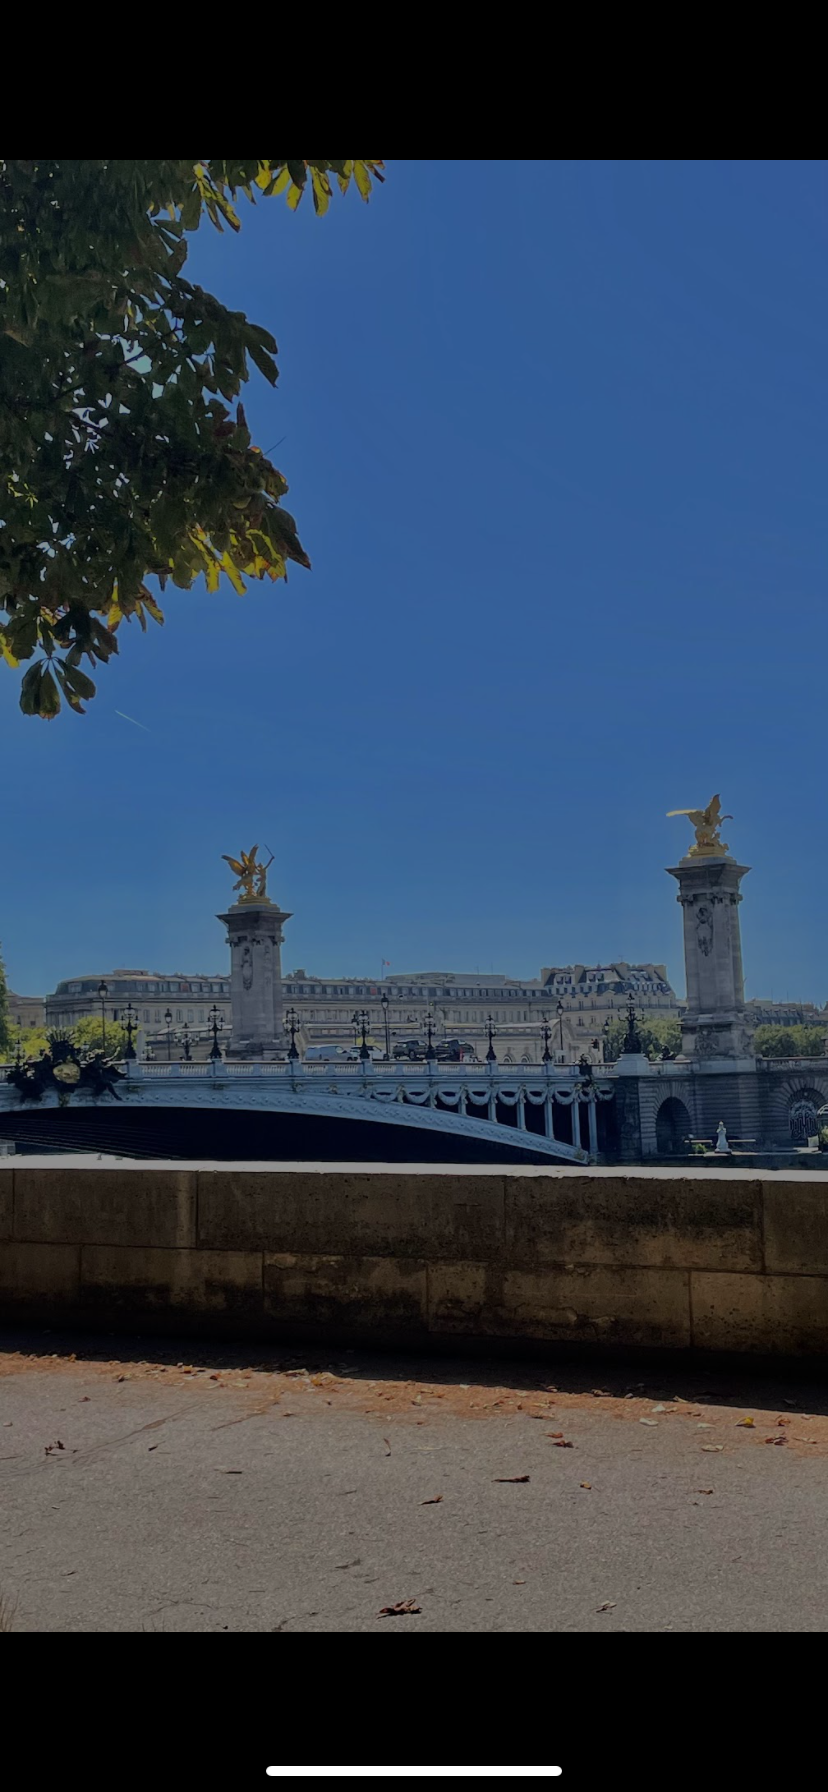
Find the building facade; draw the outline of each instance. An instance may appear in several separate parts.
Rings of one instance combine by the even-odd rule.
[[[170,1026],[177,1037],[186,1022],[192,1036],[207,1038],[210,1030],[210,1012],[216,1006],[223,1029],[228,1030],[231,1022],[230,981],[229,976],[169,974],[124,968],[60,981],[54,993],[45,997],[45,1019],[48,1027],[69,1028],[84,1016],[101,1016],[100,985],[104,982],[107,991],[104,1003],[106,1021],[123,1022],[125,1009],[131,1004],[141,1035],[148,1042],[166,1037],[168,1010],[171,1016]]]
[[[482,1060],[488,1048],[488,1017],[494,1028],[493,1047],[499,1062],[540,1062],[544,1048],[543,1027],[549,1027],[549,1047],[555,1061],[577,1062],[581,1055],[596,1063],[603,1059],[602,1030],[607,1022],[625,1013],[631,996],[642,1014],[678,1015],[678,1003],[662,965],[617,963],[613,965],[546,967],[537,979],[519,980],[503,975],[439,971],[406,973],[377,982],[354,976],[328,980],[299,969],[285,973],[283,988],[285,1004],[296,1009],[305,1046],[329,1043],[351,1045],[356,1035],[353,1014],[367,1010],[369,1039],[381,1050],[397,1048],[406,1038],[424,1035],[428,1016],[432,1017],[436,1041],[448,1037],[470,1042]]]
[[[39,1028],[44,1026],[46,1018],[45,1001],[43,997],[33,996],[20,996],[8,989],[7,996],[9,1017],[12,1025],[24,1031],[29,1028]]]

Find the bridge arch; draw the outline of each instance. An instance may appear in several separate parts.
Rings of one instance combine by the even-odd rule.
[[[688,1143],[692,1130],[690,1113],[684,1101],[677,1097],[671,1096],[662,1101],[656,1113],[656,1141],[658,1156],[680,1155],[688,1150]]]

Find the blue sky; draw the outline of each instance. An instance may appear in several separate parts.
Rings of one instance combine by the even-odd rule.
[[[325,974],[475,968],[532,976],[548,962],[656,959],[682,988],[680,912],[664,868],[686,849],[689,825],[664,813],[722,793],[731,850],[752,869],[741,912],[748,993],[824,1000],[826,681],[826,163],[796,162],[591,162],[393,163],[368,207],[351,194],[319,221],[305,202],[294,217],[277,201],[243,209],[240,238],[202,230],[191,246],[189,273],[276,334],[281,375],[275,394],[254,371],[244,402],[255,437],[282,468],[313,571],[237,595],[166,592],[164,629],[128,630],[87,715],[45,723],[20,716],[14,676],[0,677],[0,749],[4,766],[0,933],[12,987],[41,993],[63,976],[127,965],[197,971],[227,965],[217,912],[231,897],[221,854],[266,841],[275,853],[271,892],[292,912],[283,962]]]

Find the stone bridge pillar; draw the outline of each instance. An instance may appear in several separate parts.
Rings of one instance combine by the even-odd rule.
[[[739,914],[741,878],[750,870],[728,856],[706,858],[689,855],[668,871],[679,883],[678,899],[683,912],[687,1007],[682,1023],[682,1056],[695,1060],[744,1060],[752,1055],[751,1035],[746,1022]]]
[[[265,897],[240,901],[218,917],[226,926],[231,957],[231,987],[232,1037],[225,1054],[230,1058],[267,1059],[284,1053],[285,1043],[282,991],[281,950],[284,923],[292,916]]]

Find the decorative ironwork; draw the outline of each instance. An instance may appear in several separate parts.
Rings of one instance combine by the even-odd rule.
[[[133,1042],[133,1033],[137,1031],[138,1019],[137,1012],[130,1002],[124,1012],[124,1018],[127,1037],[127,1043],[124,1054],[126,1060],[135,1060],[137,1055]]]
[[[494,1024],[493,1018],[490,1013],[486,1019],[486,1026],[488,1041],[488,1046],[486,1054],[486,1061],[491,1065],[497,1062],[496,1054],[493,1045],[493,1039],[497,1031]]]
[[[40,1102],[47,1093],[56,1094],[62,1106],[75,1093],[88,1094],[96,1098],[110,1093],[119,1100],[115,1084],[124,1079],[126,1073],[117,1069],[113,1061],[105,1059],[103,1052],[91,1053],[82,1060],[73,1040],[53,1034],[50,1038],[49,1050],[43,1052],[37,1061],[30,1063],[17,1062],[7,1074],[7,1081],[17,1089],[23,1101]]]

